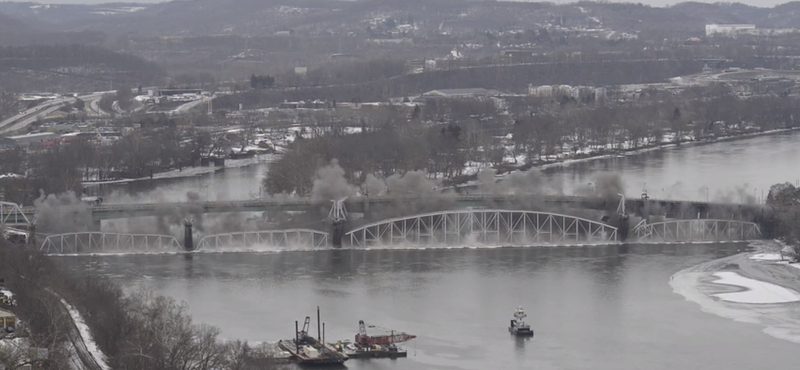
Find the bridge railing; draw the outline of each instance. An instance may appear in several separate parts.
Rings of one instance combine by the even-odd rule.
[[[183,248],[174,236],[146,234],[123,234],[96,232],[74,233],[51,235],[46,238],[41,246],[40,251],[46,254],[76,254],[133,252],[134,253],[143,253],[181,251]]]
[[[355,247],[384,246],[392,245],[413,246],[483,245],[514,245],[604,243],[617,241],[617,228],[595,221],[573,216],[550,213],[514,210],[477,209],[471,210],[446,211],[386,220],[362,226],[345,234],[344,241]]]
[[[753,240],[762,238],[762,234],[757,224],[751,222],[732,220],[710,219],[692,219],[688,220],[673,220],[649,224],[643,221],[633,228],[631,234],[640,242],[680,242],[703,241],[738,241]]]
[[[309,229],[289,229],[285,230],[274,230],[238,232],[203,236],[198,243],[196,249],[199,250],[222,250],[232,248],[270,248],[293,249],[323,248],[329,246],[329,234],[321,231]]]

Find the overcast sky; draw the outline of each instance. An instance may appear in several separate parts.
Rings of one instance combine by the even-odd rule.
[[[166,2],[163,0],[132,0],[128,1],[124,0],[59,0],[37,1],[32,1],[45,4],[67,3],[76,4],[94,4],[114,2],[127,2],[150,3]],[[737,0],[731,2],[735,2],[764,7],[771,7],[778,4],[782,4],[791,1],[789,0]],[[678,3],[683,1],[669,0],[640,0],[636,1],[612,1],[615,2],[627,2],[640,3],[656,6],[663,6]],[[694,0],[694,1],[710,3],[718,2],[720,0]],[[564,0],[548,0],[557,3],[568,3],[574,1]],[[31,2],[31,0],[2,0],[4,1]],[[515,0],[518,1],[526,1],[524,0]]]

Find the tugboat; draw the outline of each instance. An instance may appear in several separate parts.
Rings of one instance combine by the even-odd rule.
[[[527,316],[523,308],[519,306],[514,313],[514,319],[510,320],[509,332],[517,336],[533,336],[534,333],[530,326],[523,321]]]

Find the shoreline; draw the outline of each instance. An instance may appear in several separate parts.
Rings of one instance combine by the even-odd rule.
[[[800,263],[789,263],[789,259],[781,260],[781,251],[784,245],[778,241],[772,240],[750,242],[746,250],[734,255],[702,263],[675,273],[669,281],[674,293],[681,295],[688,301],[698,304],[702,311],[735,321],[759,325],[763,327],[763,332],[776,338],[800,344],[800,321],[796,314],[797,303],[800,298]],[[770,301],[770,294],[779,293],[783,291],[782,299]],[[723,275],[732,276],[736,282],[725,282]],[[731,296],[739,296],[731,300]]]
[[[553,168],[567,167],[573,164],[590,162],[592,161],[620,157],[624,157],[640,155],[646,153],[660,150],[713,144],[720,142],[740,140],[795,131],[799,131],[800,127],[787,128],[777,129],[720,137],[713,141],[698,141],[694,140],[677,143],[669,143],[641,148],[637,149],[625,150],[619,153],[603,154],[578,158],[570,158],[558,159],[552,162],[536,165],[522,169],[524,166],[518,166],[495,176],[499,180],[505,179],[510,174],[516,172],[524,173],[533,169],[537,169],[541,171],[547,170]],[[459,183],[443,187],[442,189],[454,189],[479,185],[476,174],[467,175],[469,180]],[[484,168],[492,168],[497,169],[492,166],[488,166]]]
[[[563,159],[537,166],[535,165],[531,167],[543,170],[556,167],[564,167],[576,163],[589,162],[594,160],[605,159],[622,156],[623,157],[638,155],[654,151],[666,149],[692,146],[707,145],[725,141],[732,141],[757,137],[800,130],[800,127],[786,128],[755,132],[738,135],[724,136],[720,137],[713,141],[700,141],[694,140],[675,143],[674,142],[637,149],[625,150],[623,152],[612,154],[605,154],[594,156],[590,156],[583,158],[571,158]],[[503,174],[504,175],[516,171],[521,171],[516,169]]]
[[[712,144],[718,142],[739,140],[800,130],[800,127],[795,127],[755,132],[738,135],[722,136],[713,141],[685,141],[678,143],[669,143],[622,151],[618,153],[591,155],[581,158],[568,158],[558,159],[552,162],[536,165],[523,169],[524,166],[517,166],[495,176],[499,180],[504,179],[513,172],[526,172],[532,169],[545,170],[553,168],[567,167],[573,164],[582,163],[611,158],[633,156],[655,151],[683,147]],[[153,177],[147,176],[125,179],[81,182],[85,189],[102,185],[125,184],[137,181],[184,178],[205,175],[229,168],[237,168],[274,160],[280,157],[280,154],[258,154],[252,158],[227,160],[225,165],[221,167],[210,166],[206,167],[195,166],[186,168],[182,170],[176,170],[154,173]],[[468,175],[469,180],[456,184],[444,187],[442,189],[452,189],[473,186],[477,186],[477,173]]]

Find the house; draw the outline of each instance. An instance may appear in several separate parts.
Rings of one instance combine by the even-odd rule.
[[[58,134],[50,132],[43,132],[39,133],[33,133],[22,135],[8,137],[15,141],[18,146],[26,148],[29,147],[52,145],[52,143],[58,140],[60,136]]]
[[[6,333],[10,333],[15,331],[16,327],[16,316],[11,312],[0,309],[0,332]]]

